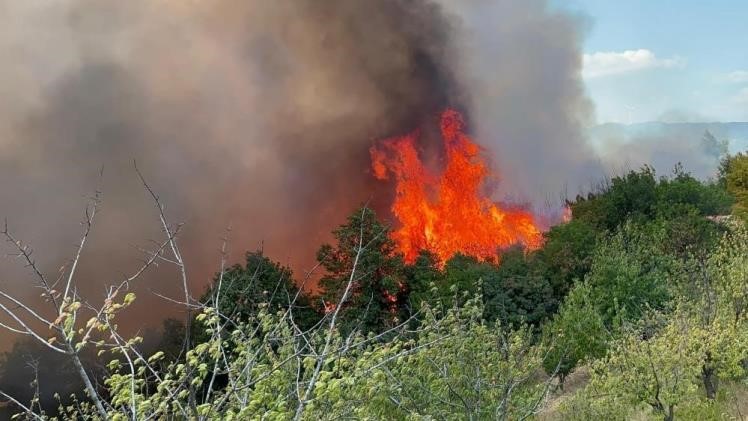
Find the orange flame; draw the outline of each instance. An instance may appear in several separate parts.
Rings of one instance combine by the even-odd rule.
[[[440,126],[444,149],[445,164],[441,174],[431,174],[422,163],[416,147],[417,132],[404,136],[383,140],[370,149],[373,173],[377,179],[386,180],[391,173],[396,180],[396,197],[391,209],[401,225],[391,234],[407,262],[413,262],[421,250],[428,250],[436,254],[442,264],[456,253],[468,254],[484,260],[496,261],[498,250],[517,244],[533,250],[541,245],[542,236],[530,213],[520,210],[502,209],[481,191],[485,180],[493,175],[481,155],[481,148],[464,133],[464,120],[457,111],[449,109],[442,113]]]

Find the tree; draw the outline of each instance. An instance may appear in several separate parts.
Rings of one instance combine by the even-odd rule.
[[[740,223],[733,223],[705,264],[693,264],[700,269],[675,272],[674,276],[699,276],[692,283],[697,289],[676,297],[676,306],[664,312],[649,311],[637,320],[624,320],[605,357],[592,363],[592,380],[566,407],[568,419],[578,419],[617,417],[628,417],[642,404],[648,405],[651,410],[666,420],[673,420],[677,414],[686,419],[713,418],[724,416],[716,405],[719,379],[743,379],[745,374],[744,358],[748,353],[748,326],[746,320],[748,305],[748,229]]]
[[[729,195],[719,183],[709,182],[701,182],[688,173],[678,164],[674,169],[671,177],[660,177],[656,187],[656,199],[653,217],[669,218],[694,212],[701,216],[719,215],[727,212],[732,204],[732,200]]]
[[[484,318],[489,322],[498,321],[505,326],[516,327],[527,324],[536,328],[549,317],[558,306],[550,284],[541,269],[535,256],[526,254],[523,249],[516,247],[502,252],[500,265],[493,268],[492,278],[484,279],[481,285],[484,302]]]
[[[357,269],[350,296],[344,302],[340,320],[343,330],[358,329],[364,332],[375,332],[404,320],[406,299],[405,293],[406,289],[403,273],[403,260],[401,255],[397,254],[395,244],[388,235],[388,229],[377,219],[373,210],[364,207],[354,212],[348,219],[348,222],[335,230],[333,234],[338,243],[334,246],[329,244],[322,245],[317,253],[317,259],[326,271],[320,282],[323,291],[322,298],[329,303],[337,303],[342,297],[350,278],[352,267]],[[357,252],[363,248],[362,254]]]
[[[167,318],[162,323],[162,334],[158,343],[155,349],[164,353],[164,361],[171,362],[177,360],[185,351],[184,343],[186,335],[186,328],[185,324],[182,320],[171,318]]]
[[[479,295],[483,297],[484,319],[490,322],[500,321],[504,325],[514,327],[527,324],[537,326],[550,315],[555,305],[549,284],[540,271],[535,268],[522,249],[514,248],[504,252],[501,257],[501,264],[481,261],[474,257],[458,254],[447,261],[444,271],[443,284],[440,294],[448,306],[461,305],[472,296]]]
[[[702,330],[701,338],[704,348],[701,365],[701,376],[706,397],[712,400],[716,398],[719,379],[739,379],[745,375],[744,361],[748,352],[748,274],[748,230],[743,224],[734,224],[730,232],[725,235],[714,252],[709,258],[706,268],[698,273],[700,282],[696,285],[697,294],[685,296],[683,307],[688,311],[693,325]]]
[[[598,415],[611,412],[605,407],[613,407],[616,417],[625,418],[631,410],[641,404],[646,404],[665,421],[671,421],[675,418],[676,408],[693,400],[698,387],[697,382],[700,358],[703,353],[698,335],[693,332],[687,318],[678,316],[670,320],[667,325],[654,335],[633,327],[628,328],[622,337],[613,343],[610,351],[606,357],[595,362],[592,366],[592,379],[578,398],[586,401]],[[621,407],[620,402],[626,403],[629,407]]]
[[[588,195],[586,199],[580,196],[575,202],[570,205],[572,213],[572,219],[584,221],[594,226],[601,231],[613,231],[626,220],[631,219],[641,220],[653,216],[656,203],[656,192],[657,180],[655,176],[655,170],[645,165],[640,171],[631,171],[625,175],[612,178],[609,184],[603,185],[598,193]]]
[[[545,267],[545,276],[550,282],[556,300],[560,302],[577,280],[582,280],[589,272],[597,241],[613,233],[626,223],[638,225],[659,224],[667,228],[670,239],[667,245],[669,251],[687,260],[694,251],[708,249],[718,237],[720,230],[718,225],[706,220],[704,216],[715,215],[725,212],[731,204],[730,197],[719,184],[699,181],[686,172],[678,164],[670,177],[657,178],[653,168],[645,166],[640,171],[631,171],[621,176],[613,177],[609,182],[601,184],[597,192],[577,197],[575,201],[567,203],[572,213],[572,221],[554,227],[547,233],[544,247],[535,253]]]
[[[591,269],[586,279],[590,287],[591,299],[608,329],[614,329],[623,322],[639,320],[650,309],[663,310],[671,298],[668,281],[674,264],[672,257],[662,252],[660,245],[663,243],[661,227],[654,225],[643,227],[628,223],[599,246],[594,256]]]
[[[390,346],[394,349],[405,346],[417,352],[409,352],[390,364],[382,365],[367,376],[363,376],[346,388],[348,392],[339,397],[325,412],[332,418],[390,419],[455,419],[476,420],[480,419],[517,420],[530,418],[538,412],[549,389],[550,381],[536,381],[536,372],[542,365],[547,350],[534,344],[532,331],[526,326],[513,330],[498,323],[487,323],[482,320],[483,311],[480,296],[466,302],[462,308],[451,308],[443,313],[427,308],[422,323],[426,328],[412,344],[396,342]]]
[[[570,204],[573,219],[587,222],[599,230],[612,232],[626,221],[643,222],[654,220],[660,217],[669,218],[694,210],[701,216],[722,214],[731,204],[731,199],[719,183],[701,182],[683,170],[679,163],[674,169],[671,177],[657,177],[653,168],[646,166],[638,171],[631,171],[625,175],[612,178],[609,184],[603,185],[597,193],[591,194],[586,198],[579,196],[576,201]]]
[[[553,297],[557,302],[561,302],[577,280],[583,280],[590,268],[599,234],[591,224],[583,220],[573,219],[569,222],[555,226],[545,235],[546,239],[542,248],[535,253],[535,258],[538,265],[544,272],[544,277],[548,279],[553,292]]]
[[[412,315],[418,312],[422,303],[429,303],[433,305],[445,305],[444,300],[448,300],[450,295],[446,293],[444,272],[441,271],[438,266],[438,257],[433,253],[423,249],[412,264],[405,265],[403,272],[407,297],[407,301],[405,304],[407,314]]]
[[[237,264],[216,275],[212,283],[200,299],[202,303],[211,302],[218,307],[220,312],[228,317],[246,321],[250,315],[257,314],[260,305],[267,306],[267,311],[274,312],[291,308],[295,315],[295,319],[302,328],[307,328],[315,324],[319,318],[318,314],[313,307],[309,296],[299,289],[290,269],[266,257],[261,250],[247,252],[244,266]]]
[[[745,221],[748,221],[748,154],[739,153],[723,160],[720,173],[720,177],[727,191],[734,196],[735,202],[733,209],[733,213]]]
[[[545,372],[551,374],[556,372],[559,379],[559,384],[563,388],[565,377],[577,367],[580,362],[587,361],[602,357],[607,349],[610,336],[597,309],[592,300],[590,287],[585,283],[578,283],[569,294],[554,319],[543,327],[547,342],[554,344],[544,364]]]
[[[461,306],[468,300],[473,297],[481,294],[483,288],[483,284],[497,285],[501,282],[498,275],[497,266],[489,262],[481,261],[474,257],[462,254],[456,254],[446,262],[444,269],[444,280],[440,290],[440,295],[445,297],[446,306]]]

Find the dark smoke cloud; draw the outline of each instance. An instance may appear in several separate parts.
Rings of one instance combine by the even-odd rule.
[[[383,210],[391,192],[368,173],[368,149],[376,139],[399,134],[429,122],[446,105],[466,111],[477,138],[491,152],[503,178],[501,195],[537,202],[559,190],[598,177],[580,128],[591,111],[580,81],[579,19],[554,11],[542,0],[517,1],[297,0],[290,1],[224,0],[197,2],[139,0],[122,1],[72,0],[49,3],[0,1],[0,91],[4,99],[0,107],[0,210],[19,236],[34,244],[40,264],[52,274],[70,256],[78,237],[85,198],[101,184],[104,195],[103,207],[81,269],[84,293],[95,299],[103,294],[103,286],[135,266],[138,257],[132,246],[160,237],[157,214],[133,171],[133,159],[160,194],[173,220],[187,222],[183,240],[193,291],[200,291],[218,266],[220,239],[226,226],[232,225],[232,259],[239,259],[243,250],[263,246],[270,255],[301,270],[309,267],[315,249],[357,204],[369,200]],[[164,266],[145,279],[140,291],[151,289],[174,296],[178,294],[174,272]],[[37,295],[14,262],[0,263],[4,283],[26,298]],[[163,302],[140,293],[139,310],[130,315],[140,324],[170,313]]]

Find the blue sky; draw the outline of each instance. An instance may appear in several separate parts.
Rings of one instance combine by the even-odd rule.
[[[595,103],[597,122],[617,121],[625,123],[657,120],[672,121],[748,121],[748,0],[556,0],[555,5],[582,14],[587,23],[584,42],[585,64],[584,75],[589,95]]]

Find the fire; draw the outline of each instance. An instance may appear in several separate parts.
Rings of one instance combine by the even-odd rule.
[[[481,154],[482,150],[464,131],[464,120],[457,111],[449,109],[442,113],[440,126],[444,149],[443,170],[438,174],[429,171],[422,162],[416,146],[418,131],[404,136],[382,140],[370,149],[373,173],[377,179],[386,180],[392,174],[396,185],[396,196],[391,209],[401,225],[391,234],[407,262],[413,262],[421,250],[428,250],[436,254],[442,264],[456,253],[468,254],[484,260],[496,260],[498,250],[520,243],[530,250],[539,247],[542,236],[530,213],[522,210],[506,209],[491,200],[483,190],[485,182],[493,176]]]

